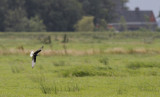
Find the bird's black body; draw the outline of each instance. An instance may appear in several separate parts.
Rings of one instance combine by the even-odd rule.
[[[32,60],[33,58],[34,62],[36,62],[36,58],[38,55],[38,53],[42,50],[41,49],[37,50],[36,52],[34,52]]]
[[[43,47],[43,45],[41,48],[33,53],[32,62],[32,68],[33,68],[36,62],[36,58],[38,55],[38,53],[42,51]]]

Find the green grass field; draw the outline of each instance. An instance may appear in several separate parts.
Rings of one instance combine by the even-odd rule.
[[[61,32],[59,33],[13,33],[0,33],[0,97],[159,97],[160,93],[160,44],[159,33],[149,32],[125,32],[121,33],[105,32],[97,32],[75,33],[66,33],[69,40],[67,44],[62,43],[64,34],[66,34]],[[32,50],[35,50],[41,47],[43,45],[44,45],[44,49],[37,58],[37,62],[35,68],[32,69],[31,64],[31,58],[28,53]],[[38,38],[49,36],[47,35],[51,36],[52,42],[51,44],[45,44]],[[64,45],[66,46],[64,49]]]

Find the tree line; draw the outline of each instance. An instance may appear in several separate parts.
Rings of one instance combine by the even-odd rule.
[[[116,16],[115,4],[114,4],[112,0],[0,0],[0,31],[5,31],[20,32],[25,31],[29,32],[38,31],[73,31],[75,30],[74,25],[84,16],[93,16],[94,18],[93,20],[94,26],[102,20],[106,20],[104,21],[109,22],[113,20]]]

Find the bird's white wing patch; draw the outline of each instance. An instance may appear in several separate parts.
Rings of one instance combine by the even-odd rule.
[[[32,62],[32,69],[35,65],[35,63],[33,59]]]
[[[32,57],[34,53],[33,50],[32,52],[31,50],[30,57]]]

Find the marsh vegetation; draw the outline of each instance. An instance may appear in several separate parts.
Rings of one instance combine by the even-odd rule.
[[[106,32],[91,32],[85,33],[81,32],[73,33],[41,33],[40,34],[34,33],[0,33],[0,68],[1,72],[0,77],[0,96],[5,97],[54,97],[120,97],[135,97],[139,96],[150,97],[158,97],[160,94],[160,55],[160,33],[156,32],[124,32],[120,33]],[[29,56],[30,51],[38,48],[42,46],[44,44],[44,51],[39,54],[41,55],[37,57],[37,61],[36,65],[34,69],[31,68],[31,59]],[[39,40],[39,36],[50,36],[52,42],[45,44]],[[64,43],[62,43],[65,34],[67,36],[70,42],[65,43],[66,48],[64,50]]]

